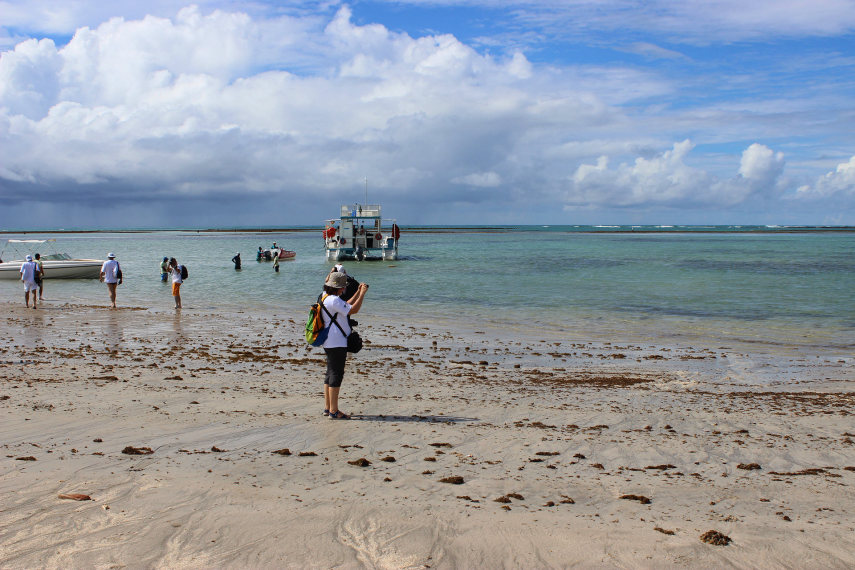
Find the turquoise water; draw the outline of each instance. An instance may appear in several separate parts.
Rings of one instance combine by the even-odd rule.
[[[855,345],[855,231],[789,231],[765,228],[652,228],[524,227],[415,230],[401,234],[400,260],[393,262],[345,262],[348,272],[371,285],[363,318],[380,323],[442,321],[484,323],[536,333],[538,328],[566,334],[568,338],[705,338],[844,348]],[[164,256],[175,256],[191,273],[182,292],[185,308],[204,310],[259,310],[305,320],[305,309],[318,292],[331,264],[324,259],[321,231],[199,232],[192,231],[5,236],[9,238],[57,238],[57,248],[74,256],[104,258],[109,251],[116,252],[126,279],[119,289],[119,303],[167,311],[173,306],[169,286],[159,281],[159,261]],[[46,281],[46,297],[53,302],[106,304],[106,288],[95,280]],[[254,253],[258,246],[269,247],[274,241],[297,252],[296,260],[283,262],[278,275],[269,263],[256,263]],[[19,282],[0,281],[0,301],[21,302],[22,288]],[[242,271],[236,273],[229,259],[239,250],[244,260]]]

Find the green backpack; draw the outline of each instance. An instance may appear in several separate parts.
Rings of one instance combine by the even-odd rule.
[[[317,302],[311,305],[308,318],[305,329],[305,336],[306,342],[312,346],[321,346],[327,339],[329,331],[329,327],[324,327],[321,304],[326,296],[325,294]]]

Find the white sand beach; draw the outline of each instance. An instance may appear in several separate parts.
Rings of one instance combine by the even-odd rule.
[[[359,315],[366,348],[348,362],[340,403],[353,420],[332,421],[322,416],[323,350],[306,348],[299,319],[259,311],[226,315],[191,309],[179,313],[46,303],[37,310],[6,303],[0,323],[0,568],[552,568],[575,567],[689,568],[854,567],[855,563],[855,376],[852,357],[777,346],[667,345],[654,340],[532,338],[536,331],[456,330],[442,324],[376,325],[371,315]],[[711,529],[731,539],[728,545],[700,540]],[[85,494],[90,500],[59,497]]]

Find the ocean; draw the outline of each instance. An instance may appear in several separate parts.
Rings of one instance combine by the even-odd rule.
[[[780,228],[761,226],[504,226],[453,228],[402,228],[399,260],[392,262],[345,262],[348,273],[371,285],[360,318],[371,324],[389,326],[399,323],[442,323],[467,331],[489,326],[531,336],[671,343],[689,343],[699,339],[720,343],[741,342],[848,351],[855,347],[855,228]],[[314,301],[332,264],[325,260],[320,229],[274,231],[152,231],[6,235],[6,239],[56,239],[56,249],[74,257],[103,258],[113,251],[122,265],[125,281],[119,288],[118,304],[171,312],[173,304],[169,285],[160,282],[159,264],[163,256],[175,256],[191,273],[181,293],[185,309],[221,312],[258,311],[304,322],[308,305]],[[65,303],[107,305],[107,288],[96,280],[47,280],[45,294],[49,306]],[[255,262],[255,250],[276,243],[297,253],[295,260],[282,262],[280,273],[275,273],[270,262]],[[0,280],[0,300],[23,303],[21,282]],[[236,272],[230,260],[238,250],[243,258],[243,269]]]

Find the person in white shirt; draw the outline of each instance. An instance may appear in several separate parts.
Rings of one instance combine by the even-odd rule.
[[[123,281],[120,276],[121,270],[119,263],[115,258],[115,253],[108,253],[108,260],[103,263],[99,277],[100,281],[107,284],[112,309],[117,308],[116,303],[116,297],[117,285]]]
[[[329,326],[328,336],[323,345],[327,358],[327,369],[324,382],[325,414],[331,419],[350,419],[350,416],[339,410],[339,394],[344,372],[347,354],[347,337],[351,331],[347,316],[359,313],[368,285],[364,283],[360,284],[356,292],[347,302],[339,296],[345,293],[347,282],[347,275],[340,272],[334,272],[329,274],[324,286],[324,290],[322,314],[325,326]]]
[[[36,282],[36,279],[39,275],[38,265],[34,263],[31,255],[27,255],[26,260],[22,265],[20,271],[21,275],[21,279],[24,284],[25,290],[25,302],[28,309],[29,307],[29,297],[31,290],[33,293],[33,309],[37,309],[37,292],[39,287]]]
[[[172,292],[175,302],[175,309],[182,309],[181,305],[180,288],[183,282],[181,266],[174,257],[169,260],[169,268],[172,278]]]

